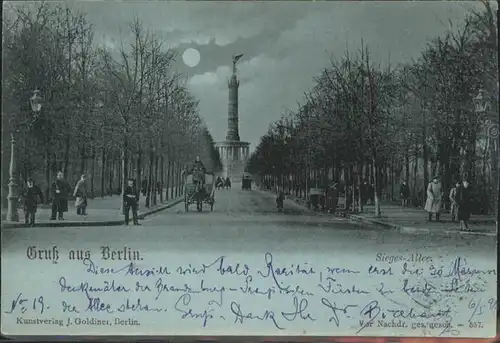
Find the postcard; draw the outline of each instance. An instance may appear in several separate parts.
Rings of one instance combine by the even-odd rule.
[[[2,96],[2,175],[1,326],[3,335],[106,336],[126,335],[143,336],[333,336],[482,338],[495,336],[497,307],[497,193],[499,176],[497,26],[497,4],[492,2],[343,2],[339,1],[241,2],[184,1],[126,2],[104,1],[41,2],[4,2]]]

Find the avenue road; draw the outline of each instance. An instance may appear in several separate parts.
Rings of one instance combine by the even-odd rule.
[[[494,260],[496,253],[496,241],[490,237],[450,235],[436,232],[431,234],[404,234],[391,230],[376,228],[351,222],[346,219],[315,213],[286,199],[284,213],[277,213],[274,195],[260,190],[243,191],[235,185],[234,189],[217,192],[214,211],[210,212],[209,205],[204,205],[203,213],[196,212],[196,205],[191,205],[190,212],[185,212],[183,203],[142,220],[140,226],[79,227],[46,227],[3,229],[3,253],[9,252],[12,243],[29,242],[55,242],[93,246],[97,243],[130,246],[140,242],[148,245],[149,249],[191,251],[204,250],[228,253],[246,250],[260,253],[270,251],[303,254],[320,251],[342,256],[353,254],[373,255],[379,252],[394,254],[419,252],[429,254],[460,254],[481,259]]]

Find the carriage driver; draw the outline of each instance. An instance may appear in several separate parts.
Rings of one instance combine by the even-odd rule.
[[[199,156],[197,156],[196,159],[193,164],[192,169],[193,177],[193,181],[195,181],[200,182],[203,186],[204,182],[204,179],[206,171],[206,169],[202,161],[201,161]]]

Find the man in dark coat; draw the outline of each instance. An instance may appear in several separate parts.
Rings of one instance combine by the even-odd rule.
[[[199,156],[197,156],[192,166],[191,171],[193,174],[193,182],[196,182],[202,185],[204,184],[205,178],[206,169],[202,161],[201,161]]]
[[[408,206],[408,201],[410,194],[409,187],[406,182],[406,181],[403,180],[400,186],[400,195],[402,202],[402,206],[403,208]]]
[[[375,194],[375,188],[373,184],[369,184],[368,187],[368,200],[370,200],[371,204],[374,204]]]
[[[130,178],[126,187],[125,190],[123,199],[124,203],[125,221],[125,225],[129,225],[129,216],[130,210],[132,210],[133,220],[134,225],[140,225],[138,222],[138,213],[137,215],[139,197],[136,189],[134,179]]]
[[[156,184],[156,188],[157,192],[159,195],[162,194],[162,189],[163,187],[161,182],[159,181],[157,181]]]
[[[197,156],[195,161],[193,162],[192,171],[198,169],[202,170],[205,174],[206,170],[206,169],[202,161],[201,161],[199,156]]]
[[[470,217],[472,206],[472,197],[470,188],[468,180],[464,179],[461,186],[457,187],[455,200],[458,206],[458,213],[457,217],[460,222],[460,227],[461,231],[470,231],[468,226],[468,222]]]
[[[147,179],[143,179],[141,183],[141,192],[143,196],[146,196],[147,195],[148,181]]]
[[[63,213],[68,211],[68,196],[70,192],[70,188],[68,183],[64,179],[64,175],[61,170],[57,174],[56,179],[53,183],[51,187],[52,201],[52,209],[51,220],[56,220],[56,213],[59,220],[63,220]]]
[[[283,191],[280,191],[276,199],[276,204],[279,212],[283,210],[283,206],[285,197]]]
[[[21,195],[24,204],[25,222],[28,226],[28,224],[33,227],[35,224],[35,214],[37,210],[38,199],[42,203],[44,202],[44,198],[42,192],[38,186],[34,184],[33,178],[28,178],[27,183],[27,187],[23,191]]]

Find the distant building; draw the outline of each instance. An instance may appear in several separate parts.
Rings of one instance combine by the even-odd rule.
[[[239,83],[236,72],[236,63],[240,56],[238,57],[233,57],[233,72],[228,84],[229,91],[228,114],[228,128],[226,138],[224,141],[216,142],[215,145],[221,157],[223,167],[222,176],[230,178],[232,182],[236,182],[241,181],[249,156],[249,147],[250,143],[241,141],[239,134],[238,93]]]

